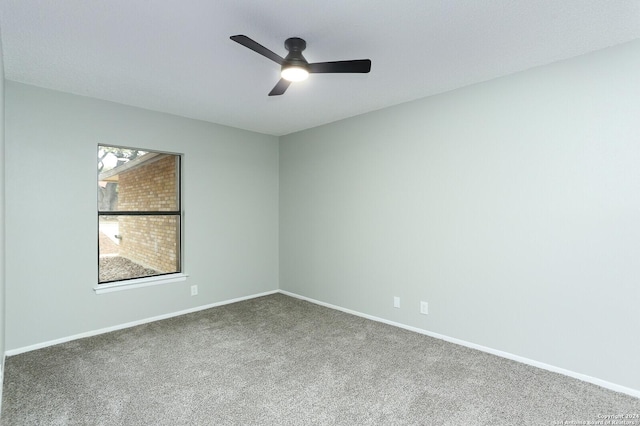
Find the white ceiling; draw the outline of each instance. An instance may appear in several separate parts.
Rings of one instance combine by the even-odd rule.
[[[275,135],[281,135],[438,93],[640,38],[640,0],[270,0],[1,0],[0,19],[6,79]],[[311,62],[369,58],[373,61],[371,74],[315,74],[303,83],[294,83],[282,97],[266,96],[279,78],[279,65],[228,39],[233,34],[244,34],[285,57],[284,40],[295,35],[307,41],[306,59]]]

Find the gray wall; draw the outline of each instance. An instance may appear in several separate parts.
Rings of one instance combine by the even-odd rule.
[[[6,246],[6,298],[10,301],[6,309],[6,349],[10,350],[90,331],[221,301],[278,289],[278,138],[15,83],[6,82]],[[191,276],[184,282],[97,295],[92,290],[97,282],[97,225],[96,208],[97,144],[120,145],[183,153],[185,234],[185,271]],[[199,286],[199,296],[190,297],[189,285]]]
[[[280,289],[371,315],[417,327],[640,390],[639,338],[640,252],[640,41],[283,137],[280,146]],[[419,300],[429,301],[430,315],[419,315]],[[392,308],[392,296],[401,296],[401,309]]]
[[[0,363],[3,372],[4,366],[5,342],[5,159],[4,120],[4,69],[3,60],[2,41],[0,36],[0,358]],[[0,406],[2,399],[2,382],[0,379]]]

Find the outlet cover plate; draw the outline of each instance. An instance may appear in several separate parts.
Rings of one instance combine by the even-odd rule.
[[[420,313],[423,314],[427,315],[428,313],[428,302],[422,301],[420,303]]]

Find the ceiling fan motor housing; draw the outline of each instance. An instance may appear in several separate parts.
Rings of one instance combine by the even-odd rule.
[[[306,44],[305,40],[297,37],[289,38],[285,41],[285,48],[289,51],[288,55],[284,59],[284,61],[282,65],[282,69],[287,68],[292,66],[299,67],[303,68],[308,70],[308,62],[301,53],[306,49]]]

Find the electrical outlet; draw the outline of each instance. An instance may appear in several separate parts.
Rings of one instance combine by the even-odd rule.
[[[394,308],[400,308],[400,297],[394,297],[393,300],[393,304]]]
[[[427,315],[428,313],[428,302],[424,301],[421,301],[420,304],[420,313],[423,314]]]
[[[197,285],[193,285],[190,287],[191,291],[191,296],[199,295],[198,294],[198,287]]]

